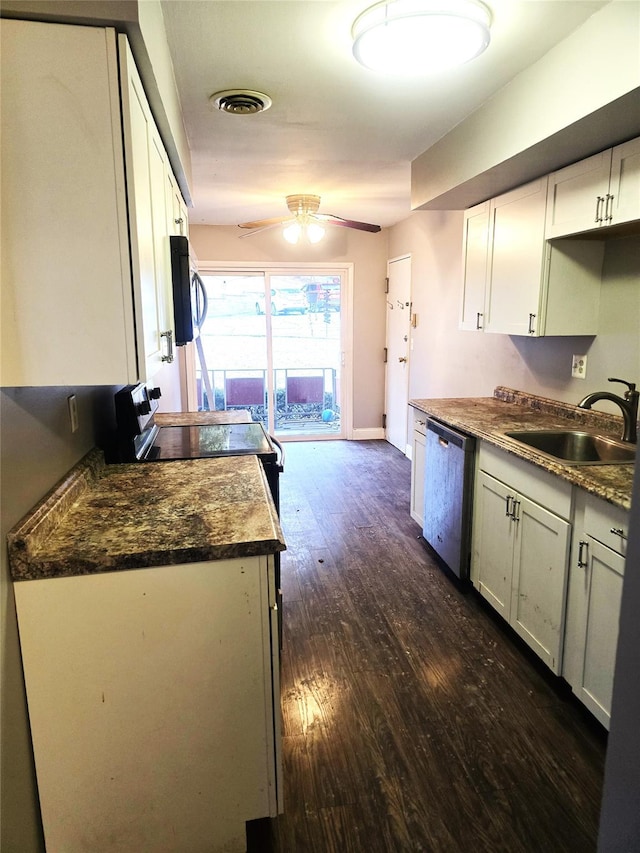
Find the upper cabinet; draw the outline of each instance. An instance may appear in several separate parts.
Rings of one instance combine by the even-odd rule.
[[[108,385],[150,380],[171,350],[167,334],[172,328],[167,205],[169,165],[124,38],[120,41],[120,57],[114,30],[3,19],[0,23],[2,43],[2,331],[0,380],[3,386]]]
[[[604,248],[601,243],[590,241],[567,241],[551,244],[545,240],[545,215],[548,178],[543,178],[470,209],[465,213],[464,274],[461,328],[482,331],[536,337],[546,335],[589,335],[597,332],[601,275]]]
[[[463,293],[460,329],[478,331],[484,329],[485,297],[487,268],[490,203],[487,201],[465,211],[464,220],[463,261]]]
[[[586,232],[634,221],[640,219],[640,137],[605,151],[553,173],[549,179],[545,236],[550,239]]]
[[[173,312],[171,291],[169,236],[173,233],[169,225],[167,209],[172,202],[169,198],[168,159],[151,113],[126,37],[119,36],[121,76],[123,82],[122,97],[126,166],[128,185],[128,203],[131,227],[131,250],[136,316],[142,317],[142,326],[139,344],[139,356],[147,379],[152,377],[164,361],[173,360]]]

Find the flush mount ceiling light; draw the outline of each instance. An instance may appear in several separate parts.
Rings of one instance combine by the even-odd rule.
[[[210,96],[209,101],[216,108],[223,112],[238,115],[252,115],[269,109],[272,104],[272,100],[266,94],[251,90],[237,89],[218,92]]]
[[[491,11],[481,0],[394,0],[374,4],[356,18],[352,28],[354,57],[366,68],[391,74],[422,74],[451,68],[469,61],[484,51],[490,42]]]

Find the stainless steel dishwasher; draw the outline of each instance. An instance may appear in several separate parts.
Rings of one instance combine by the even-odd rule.
[[[475,439],[457,431],[433,419],[427,420],[425,456],[424,517],[423,535],[425,540],[456,576],[462,580],[468,580],[471,548],[471,516],[473,484]]]

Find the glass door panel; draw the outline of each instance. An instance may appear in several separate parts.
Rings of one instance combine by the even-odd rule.
[[[342,274],[306,274],[207,272],[199,273],[208,292],[209,308],[200,334],[205,362],[196,365],[198,409],[213,411],[248,411],[252,419],[262,423],[269,432],[284,438],[342,437],[341,399],[342,326],[341,322]]]
[[[275,398],[274,415],[275,434],[281,437],[329,435],[341,436],[340,371],[342,345],[341,340],[341,275],[271,274],[269,280],[271,303],[271,342]]]
[[[208,294],[208,313],[201,330],[201,337],[213,400],[208,399],[207,384],[204,380],[202,363],[196,365],[197,396],[199,409],[210,411],[249,411],[251,419],[269,427],[267,396],[268,361],[267,342],[267,327],[265,311],[265,278],[264,274],[218,274],[200,273]]]

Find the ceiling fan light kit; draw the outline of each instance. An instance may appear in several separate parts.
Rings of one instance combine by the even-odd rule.
[[[376,233],[381,230],[381,226],[352,220],[347,220],[332,214],[318,214],[321,199],[319,195],[302,194],[286,195],[286,203],[291,215],[286,217],[249,222],[240,224],[239,228],[252,229],[252,234],[279,225],[284,225],[283,236],[290,244],[297,244],[303,234],[311,244],[318,243],[325,235],[324,225],[333,225]]]
[[[400,75],[433,73],[460,65],[480,55],[490,43],[491,11],[481,0],[390,0],[386,0],[368,8],[356,18],[352,27],[353,53],[358,62],[371,70]]]

